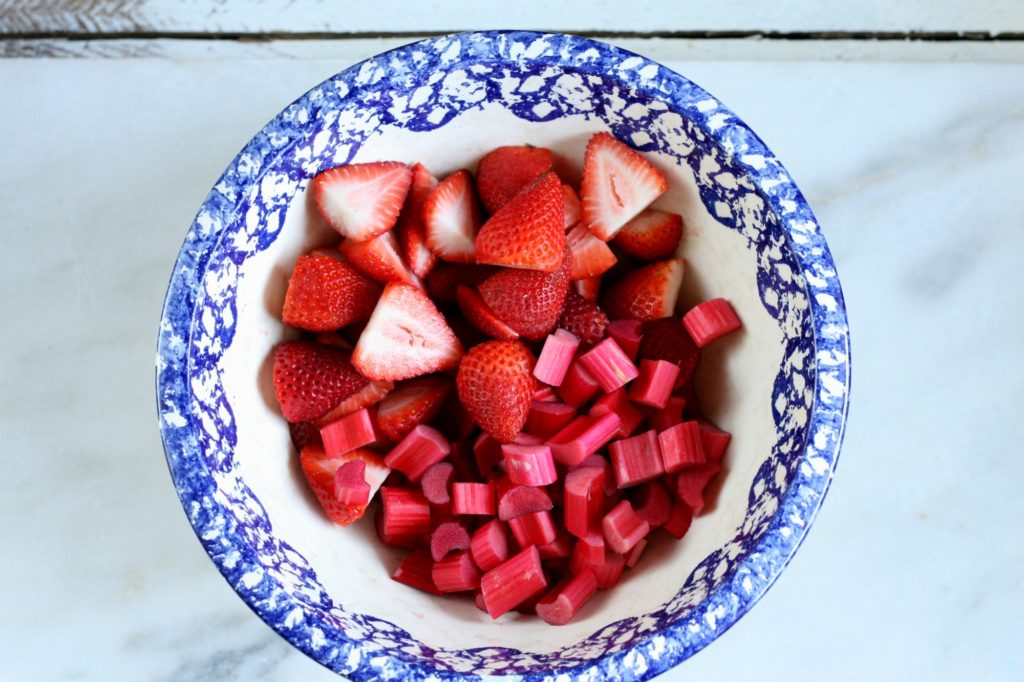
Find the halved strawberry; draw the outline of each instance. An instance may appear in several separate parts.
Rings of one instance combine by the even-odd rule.
[[[349,396],[328,412],[314,422],[318,429],[348,414],[376,404],[387,395],[395,387],[392,381],[369,381],[363,388]]]
[[[566,231],[568,231],[582,220],[582,210],[580,200],[577,194],[569,184],[563,184],[564,210],[564,226]]]
[[[347,526],[364,515],[367,504],[353,505],[343,503],[337,498],[335,488],[335,473],[340,467],[348,462],[358,460],[365,462],[364,477],[370,489],[371,500],[391,471],[385,465],[382,457],[366,449],[357,449],[335,458],[328,458],[322,446],[318,444],[310,444],[302,449],[300,456],[300,465],[307,482],[317,499],[329,518],[338,525]]]
[[[653,261],[671,257],[675,254],[681,240],[683,228],[683,221],[681,215],[648,208],[631,220],[614,236],[614,244],[626,255],[641,261]]]
[[[311,182],[314,201],[323,219],[343,236],[360,241],[370,239],[391,229],[394,225],[402,207],[411,182],[412,172],[407,165],[397,162],[376,162],[344,165],[328,169],[315,176]]]
[[[368,279],[334,253],[318,251],[298,256],[289,281],[282,313],[282,321],[288,325],[315,332],[335,330],[343,326],[368,319],[382,290],[378,284]]]
[[[482,221],[479,207],[473,189],[472,177],[468,171],[463,169],[453,173],[440,182],[429,195],[424,206],[424,222],[427,247],[440,259],[460,263],[473,263],[476,257],[475,240]]]
[[[606,241],[610,239],[631,219],[650,204],[668,189],[667,181],[649,162],[632,149],[606,132],[599,132],[592,137],[586,146],[581,196],[583,216],[583,221],[596,236]]]
[[[400,255],[397,241],[393,231],[389,231],[368,240],[358,241],[348,239],[341,241],[340,250],[352,265],[367,276],[381,283],[395,281],[418,286],[420,281],[410,270]]]
[[[560,268],[551,273],[509,268],[500,270],[482,282],[478,287],[479,294],[489,309],[515,332],[530,340],[539,340],[552,331],[560,316],[568,289],[572,258],[570,251],[565,248]]]
[[[554,158],[550,149],[527,146],[504,146],[493,150],[480,160],[477,172],[477,188],[487,213],[494,214],[524,188],[539,176],[552,169]]]
[[[428,376],[400,383],[380,404],[377,413],[377,424],[380,431],[392,441],[398,442],[416,426],[430,421],[439,413],[452,387],[452,382],[449,376]]]
[[[465,355],[460,364],[457,376],[458,395],[461,403],[480,427],[500,442],[510,443],[518,436],[525,422],[532,403],[535,381],[532,376],[535,358],[521,341],[487,341],[474,347]]]
[[[463,353],[461,344],[430,298],[419,288],[391,281],[385,288],[371,317],[357,343],[352,356],[352,363],[363,375],[375,380],[394,381],[450,369],[457,365]]]
[[[595,344],[604,337],[608,323],[608,317],[598,306],[586,300],[574,291],[570,290],[566,296],[565,303],[559,323],[559,327],[571,332],[587,344]]]
[[[605,288],[601,298],[602,306],[612,319],[634,319],[642,321],[653,320],[673,315],[684,271],[684,261],[680,259],[667,259],[633,270]]]
[[[483,300],[477,291],[464,285],[459,285],[456,290],[456,296],[458,304],[465,318],[476,328],[492,338],[508,340],[519,338],[519,334],[498,318]]]
[[[369,381],[354,368],[348,353],[335,347],[301,341],[290,341],[278,345],[274,352],[273,380],[276,396],[286,419],[291,422],[299,422],[315,420],[366,385]]]
[[[479,263],[551,272],[557,269],[561,261],[565,244],[564,217],[564,200],[561,183],[554,173],[548,172],[494,213],[481,229],[476,239],[476,256]]]
[[[592,234],[584,225],[579,224],[569,230],[566,236],[566,242],[573,254],[573,264],[570,279],[576,280],[599,276],[613,267],[617,263],[617,258],[606,243]]]
[[[475,287],[499,270],[493,266],[448,263],[440,262],[428,275],[425,279],[426,289],[434,301],[444,304],[452,304],[456,302],[456,288],[461,284],[471,287]]]
[[[410,190],[395,227],[396,235],[402,250],[402,254],[411,271],[418,277],[424,278],[436,263],[436,255],[427,247],[424,217],[424,206],[429,195],[439,182],[422,164],[418,163],[412,166],[412,178]]]

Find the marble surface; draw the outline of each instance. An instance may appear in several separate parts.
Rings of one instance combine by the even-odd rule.
[[[654,56],[712,91],[755,128],[786,164],[815,209],[836,257],[849,308],[853,349],[852,409],[844,449],[831,492],[805,545],[761,603],[709,648],[661,679],[814,680],[1024,680],[1024,581],[1023,422],[1017,414],[1024,385],[1024,280],[1018,262],[1024,247],[1024,197],[1018,170],[1024,154],[1024,52],[1000,47],[997,58],[961,57],[956,44],[870,50],[799,46],[797,59],[784,43],[714,45],[633,42],[627,47]],[[157,321],[167,278],[185,230],[213,181],[246,140],[283,106],[321,79],[386,45],[385,41],[348,41],[317,47],[176,48],[156,59],[0,59],[0,205],[4,210],[0,275],[6,324],[0,330],[1,539],[7,556],[0,569],[0,651],[7,680],[337,680],[295,651],[254,616],[220,577],[195,539],[171,487],[158,435],[152,380]]]

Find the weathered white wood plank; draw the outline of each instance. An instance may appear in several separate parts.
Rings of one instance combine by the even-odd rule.
[[[277,33],[402,33],[447,32],[476,27],[511,27],[579,32],[834,32],[969,32],[992,33],[1024,32],[1024,3],[1019,0],[902,0],[872,0],[809,2],[798,0],[676,0],[640,0],[628,4],[620,0],[576,0],[558,3],[532,0],[513,2],[408,2],[404,0],[378,0],[360,3],[329,0],[180,0],[0,0],[0,34],[39,33],[103,34],[202,33],[254,34]]]

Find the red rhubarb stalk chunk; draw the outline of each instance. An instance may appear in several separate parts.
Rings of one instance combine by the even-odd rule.
[[[431,594],[441,594],[434,583],[432,575],[434,563],[427,549],[417,549],[407,555],[391,578],[398,582]]]
[[[430,529],[430,506],[428,500],[418,491],[395,487],[385,486],[380,489],[383,511],[381,531],[382,536],[393,538],[416,538],[426,535]]]
[[[533,371],[534,376],[539,380],[551,386],[557,386],[561,385],[575,354],[580,342],[575,335],[563,329],[557,329],[554,333],[548,336],[539,356]]]
[[[638,379],[630,386],[629,398],[636,403],[659,409],[665,406],[669,398],[680,370],[678,366],[667,361],[645,359],[640,362]]]
[[[604,395],[595,401],[589,412],[590,416],[600,416],[609,412],[613,412],[619,416],[620,426],[613,437],[620,438],[625,438],[630,436],[644,420],[644,414],[631,403],[625,389],[621,388]]]
[[[658,438],[666,473],[674,473],[686,467],[701,465],[705,463],[705,459],[701,437],[701,430],[699,424],[695,421],[688,421],[673,426],[659,433]]]
[[[607,444],[619,429],[621,424],[618,415],[612,412],[597,417],[583,416],[579,417],[549,439],[548,443],[551,448],[553,456],[558,463],[570,467],[576,466],[587,457],[595,453]]]
[[[604,468],[585,466],[569,471],[565,477],[564,490],[565,525],[566,531],[581,539],[598,527],[604,499]]]
[[[642,539],[649,533],[650,527],[648,523],[637,515],[628,501],[624,499],[603,518],[602,525],[605,541],[610,549],[619,554],[626,554]]]
[[[489,571],[508,559],[509,554],[505,524],[498,520],[493,519],[477,529],[472,536],[470,546],[473,559],[481,571]]]
[[[550,496],[543,488],[524,486],[514,486],[502,492],[499,497],[498,504],[498,518],[504,521],[510,520],[529,513],[544,511],[549,511],[553,508],[554,504]]]
[[[705,301],[700,303],[685,314],[682,321],[684,326],[697,346],[701,348],[726,335],[741,328],[742,324],[729,302],[722,298],[718,298]]]
[[[335,497],[341,504],[356,506],[365,505],[369,502],[371,491],[370,487],[365,478],[366,462],[359,459],[352,459],[341,466],[335,471],[334,480],[334,491]]]
[[[431,534],[430,541],[431,556],[434,561],[439,561],[453,551],[470,549],[470,537],[465,527],[457,521],[447,521],[438,525]]]
[[[454,473],[454,466],[449,462],[441,461],[428,468],[420,479],[421,488],[424,495],[433,506],[444,505],[451,503],[450,489]]]
[[[578,408],[589,400],[600,389],[600,384],[582,365],[577,358],[570,366],[563,380],[556,390],[559,397],[567,404]]]
[[[611,392],[638,377],[639,370],[613,339],[607,338],[579,358],[580,363],[594,378],[605,392]]]
[[[523,548],[533,545],[543,545],[556,540],[557,534],[552,516],[548,511],[539,511],[522,515],[509,520],[508,524],[518,545]]]
[[[418,481],[423,474],[428,468],[446,457],[450,451],[450,444],[443,434],[431,427],[421,424],[412,429],[391,451],[385,459],[386,465],[402,472],[412,481]]]
[[[457,482],[452,485],[452,513],[458,515],[485,515],[492,516],[496,513],[495,494],[493,485],[489,483],[473,483]]]
[[[480,581],[480,571],[474,563],[469,552],[460,551],[442,560],[435,562],[432,568],[432,579],[437,589],[442,593],[470,591],[478,589]]]
[[[547,623],[553,625],[564,625],[571,621],[578,611],[597,592],[597,580],[592,571],[586,570],[564,580],[542,597],[536,606],[536,613]]]
[[[686,406],[686,400],[680,396],[671,396],[668,400],[663,408],[650,412],[648,416],[648,424],[660,433],[682,422],[683,420],[683,412]]]
[[[638,353],[643,336],[643,324],[640,320],[626,319],[621,319],[610,322],[607,328],[607,333],[619,346],[629,359],[635,361]]]
[[[368,409],[362,409],[346,415],[321,428],[320,432],[326,454],[330,458],[337,457],[356,449],[371,444],[378,438],[373,423],[373,418]]]
[[[664,473],[657,433],[653,429],[634,437],[612,442],[609,449],[618,489],[630,487],[656,478]]]
[[[576,408],[559,401],[542,401],[534,398],[525,427],[527,433],[546,439],[558,432],[577,416]]]
[[[502,448],[507,473],[510,480],[517,485],[526,486],[544,486],[555,482],[558,478],[550,446],[544,445],[528,445],[506,444]]]
[[[489,615],[495,619],[544,590],[547,585],[537,548],[532,546],[525,549],[518,554],[485,574],[481,580],[481,589],[485,607]]]

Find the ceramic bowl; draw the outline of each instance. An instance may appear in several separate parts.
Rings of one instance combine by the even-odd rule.
[[[316,661],[353,679],[442,679],[495,675],[564,680],[647,679],[679,663],[711,642],[751,607],[779,575],[807,532],[828,487],[843,436],[849,385],[849,338],[842,293],[831,255],[811,210],[778,160],[737,116],[689,80],[643,57],[596,41],[556,34],[489,32],[438,37],[402,47],[353,66],[317,86],[279,114],[235,158],[205,200],[187,235],[170,281],[159,336],[157,387],[160,423],[171,474],[187,516],[214,563],[243,600],[273,629]],[[745,324],[743,331],[710,347],[701,366],[698,387],[706,414],[734,435],[715,509],[697,518],[683,542],[656,543],[616,589],[598,594],[571,625],[556,628],[514,613],[493,622],[467,600],[432,598],[388,579],[400,558],[377,542],[370,521],[344,529],[330,525],[303,484],[286,426],[276,409],[269,374],[271,348],[289,335],[278,319],[286,278],[295,257],[330,234],[310,209],[306,186],[316,172],[339,163],[377,160],[423,161],[438,176],[468,165],[499,144],[533,143],[581,161],[586,140],[604,129],[643,152],[669,179],[671,189],[656,205],[683,214],[688,228],[680,250],[689,264],[681,296],[685,304],[720,295],[730,299]]]

